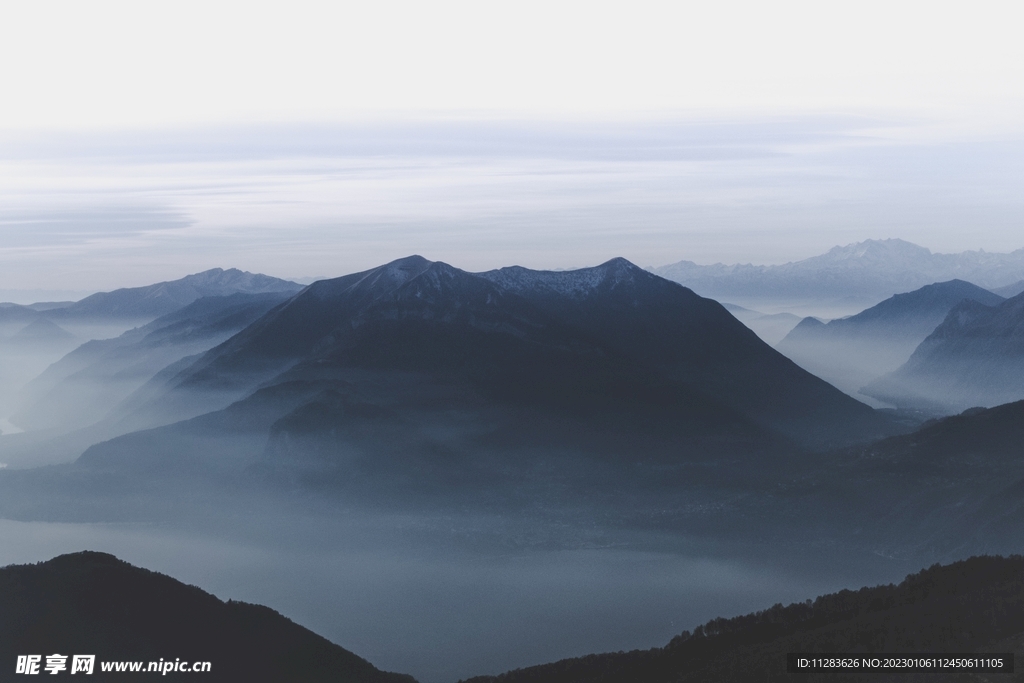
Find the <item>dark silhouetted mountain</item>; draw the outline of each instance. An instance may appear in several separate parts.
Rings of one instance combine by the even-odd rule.
[[[823,323],[813,318],[805,318],[775,347],[804,368],[856,397],[860,388],[870,381],[897,368],[907,360],[922,341],[942,322],[953,307],[965,300],[972,300],[987,305],[996,305],[1004,298],[960,279],[926,286],[912,292],[896,295],[856,315]]]
[[[366,272],[318,282],[203,356],[159,387],[150,386],[131,402],[152,414],[184,417],[219,408],[261,387],[289,379],[309,381],[342,380],[352,373],[413,373],[445,386],[456,384],[470,388],[484,400],[571,411],[598,409],[624,415],[647,411],[656,416],[676,404],[671,421],[706,426],[708,435],[727,424],[751,424],[809,446],[864,440],[892,429],[885,419],[802,370],[766,345],[717,303],[618,259],[594,268],[556,273],[510,268],[475,275],[415,256]]]
[[[948,682],[976,679],[960,673],[936,674],[874,672],[795,674],[786,673],[787,652],[897,653],[1019,652],[1024,641],[1024,558],[1016,555],[1009,557],[976,557],[944,566],[936,565],[906,578],[902,583],[840,592],[731,619],[718,618],[672,639],[665,647],[648,650],[591,655],[513,671],[500,675],[471,678],[466,683],[697,683],[748,681],[885,681],[922,680]]]
[[[223,602],[196,587],[185,585],[169,577],[132,566],[108,554],[88,551],[61,556],[35,565],[12,565],[0,569],[0,657],[13,678],[14,664],[18,655],[43,654],[42,667],[51,653],[96,655],[94,671],[88,678],[98,680],[123,680],[126,673],[102,673],[101,662],[119,661],[157,662],[165,658],[212,663],[209,673],[169,673],[160,679],[178,680],[198,678],[218,682],[345,681],[364,683],[413,683],[411,676],[382,672],[368,662],[265,607],[234,601]],[[69,656],[65,675],[72,669]]]
[[[854,435],[878,418],[786,362],[719,305],[636,267],[623,259],[616,259],[596,268],[563,272],[530,271],[522,268],[507,268],[480,274],[528,300],[552,316],[637,362],[654,368],[658,374],[692,386],[753,418],[758,423],[806,444],[858,438]]]
[[[1001,287],[1024,279],[1024,248],[1008,254],[989,253],[981,251],[955,254],[935,254],[924,248],[898,239],[874,240],[834,248],[826,254],[777,266],[721,265],[702,266],[686,261],[653,269],[657,274],[685,285],[703,296],[756,306],[757,301],[846,301],[866,306],[900,292],[907,292],[932,283],[956,279],[966,280],[987,288]]]
[[[988,409],[975,408],[955,416],[930,421],[914,432],[824,455],[800,476],[779,487],[774,506],[793,509],[793,517],[805,519],[803,533],[814,534],[814,527],[829,528],[826,534],[845,543],[858,544],[884,555],[947,557],[971,553],[1011,552],[1024,546],[1024,461],[1020,458],[1024,434],[1024,400]]]
[[[287,291],[257,294],[240,294],[201,298],[144,326],[129,331],[113,339],[90,341],[76,349],[51,366],[26,386],[21,397],[24,408],[11,417],[14,423],[27,430],[50,429],[67,431],[87,426],[100,420],[117,405],[161,370],[185,357],[201,353],[226,340],[290,296]],[[53,324],[47,321],[40,321],[32,325]],[[107,431],[107,436],[114,436],[117,432]]]
[[[974,301],[965,301],[953,309],[941,324],[918,347],[906,363],[897,370],[867,385],[862,392],[901,407],[950,413],[974,406],[992,406],[1024,398],[1024,293],[991,307]]]
[[[228,295],[238,293],[296,292],[302,289],[301,285],[269,276],[245,272],[234,269],[225,270],[216,268],[179,279],[143,287],[128,288],[94,294],[64,308],[55,309],[46,313],[48,317],[58,321],[65,318],[88,319],[122,318],[127,319],[152,319],[181,308],[202,297]]]

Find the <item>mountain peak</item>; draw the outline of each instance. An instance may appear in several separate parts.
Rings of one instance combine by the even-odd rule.
[[[94,294],[65,308],[55,309],[52,315],[59,318],[79,316],[154,318],[181,308],[204,296],[221,296],[239,293],[297,292],[303,288],[296,283],[265,275],[233,269],[216,268],[186,276],[177,280],[161,282],[148,286],[122,289]]]
[[[532,270],[518,266],[512,266],[477,274],[491,281],[503,289],[515,292],[530,290],[547,290],[558,294],[580,297],[588,295],[600,287],[606,286],[615,287],[624,283],[631,283],[640,280],[661,279],[621,257],[616,257],[597,266],[565,271]]]
[[[436,263],[417,255],[410,255],[369,270],[336,278],[316,282],[309,286],[309,295],[321,300],[332,299],[356,293],[372,298],[384,293],[389,293],[428,271]]]
[[[880,240],[867,240],[842,246],[835,246],[820,258],[832,262],[858,260],[874,261],[880,259],[905,258],[926,258],[932,255],[930,249],[896,238]]]

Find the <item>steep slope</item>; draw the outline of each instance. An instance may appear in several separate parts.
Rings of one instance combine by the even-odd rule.
[[[924,340],[905,364],[895,371],[866,386],[863,393],[903,407],[944,412],[954,412],[974,406],[992,406],[1024,398],[1024,293],[994,306],[988,306],[972,301],[967,301],[954,308],[932,334]]]
[[[51,366],[26,386],[21,397],[23,408],[10,419],[13,423],[27,430],[51,429],[66,431],[87,426],[100,420],[114,407],[164,368],[187,356],[203,352],[224,341],[292,295],[288,291],[258,294],[235,294],[227,296],[205,297],[139,328],[135,328],[113,339],[90,341],[76,349]]]
[[[729,265],[720,264],[705,266],[686,261],[654,269],[655,273],[691,288],[702,295],[758,308],[759,302],[781,301],[804,302],[810,301],[868,305],[901,292],[907,292],[932,283],[956,279],[968,280],[990,289],[1007,285],[1024,279],[1024,249],[1005,254],[978,251],[955,254],[936,254],[925,248],[897,239],[867,241],[833,248],[826,254],[777,266]]]
[[[622,485],[624,476],[665,487],[687,477],[686,463],[705,461],[720,465],[708,478],[745,463],[750,476],[794,449],[790,441],[706,393],[662,375],[660,368],[644,365],[487,280],[441,264],[411,257],[370,272],[315,284],[177,374],[175,388],[147,407],[161,413],[192,408],[219,389],[247,395],[227,408],[158,429],[134,433],[92,447],[75,463],[79,471],[149,472],[196,476],[204,463],[230,463],[280,483],[296,476],[303,486],[341,488],[357,496],[386,488],[377,504],[404,500],[413,492],[447,504],[463,494],[543,498],[537,486],[556,488],[555,481],[578,493]],[[721,310],[722,317],[756,342],[756,337]],[[244,461],[258,453],[261,438],[268,443],[259,461]]]
[[[709,411],[746,420],[810,446],[861,440],[885,433],[891,427],[877,414],[808,374],[767,346],[719,305],[619,259],[595,268],[553,274],[514,268],[475,275],[415,256],[366,272],[317,283],[207,354],[159,387],[148,387],[151,398],[141,411],[185,417],[226,405],[260,387],[286,378],[312,380],[351,370],[422,373],[466,383],[492,399],[545,403],[562,399],[566,404],[628,399],[631,391],[650,394],[647,402],[656,406],[656,391],[671,391],[692,408],[677,419]]]
[[[514,267],[480,274],[505,289],[529,300],[549,315],[637,362],[656,369],[659,374],[699,389],[767,427],[778,430],[797,441],[812,446],[829,442],[842,442],[885,432],[881,419],[872,412],[786,360],[735,319],[721,305],[638,268],[621,258],[594,268],[567,272],[543,272]]]
[[[216,268],[175,280],[142,287],[128,288],[94,294],[69,306],[44,312],[46,316],[55,321],[67,319],[153,319],[183,307],[202,297],[213,296],[222,296],[238,293],[296,292],[302,289],[302,285],[268,276],[231,269],[225,270]]]
[[[108,554],[87,551],[58,557],[35,565],[16,565],[0,568],[0,658],[12,668],[19,655],[42,654],[41,673],[48,654],[68,654],[66,676],[71,670],[70,654],[95,654],[94,671],[89,678],[99,680],[122,680],[125,673],[103,673],[102,662],[123,661],[157,662],[169,657],[189,662],[211,662],[210,672],[167,673],[160,676],[167,681],[200,678],[211,681],[348,681],[366,683],[415,683],[410,676],[382,672],[366,661],[293,622],[267,607],[232,601],[223,602],[215,597],[164,575],[137,568]]]
[[[906,361],[917,347],[945,318],[953,307],[965,300],[976,301],[989,306],[999,304],[1004,298],[960,279],[926,286],[912,292],[896,295],[856,315],[822,324],[813,318],[806,319],[794,328],[775,348],[809,371],[854,396],[859,396],[859,388],[874,379],[897,368]]]
[[[889,652],[950,653],[1016,651],[1018,661],[1024,640],[1024,557],[976,557],[944,566],[937,565],[909,576],[899,584],[841,592],[730,619],[716,619],[672,639],[665,647],[642,651],[597,654],[509,672],[498,676],[480,676],[464,683],[648,683],[818,680],[823,681],[888,681],[921,680],[948,682],[967,680],[1002,680],[1006,673],[944,673],[828,672],[801,675],[786,673],[787,652],[877,653]]]

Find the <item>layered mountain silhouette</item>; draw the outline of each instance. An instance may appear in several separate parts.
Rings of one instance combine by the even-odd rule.
[[[723,306],[739,320],[751,329],[763,340],[770,345],[775,346],[802,320],[800,316],[787,312],[771,314],[764,313],[733,304],[723,302]]]
[[[406,391],[398,377],[409,378],[408,386],[426,382],[435,391],[455,387],[477,405],[498,403],[592,417],[600,413],[661,420],[697,434],[770,432],[807,447],[869,438],[891,429],[885,419],[802,370],[762,342],[718,304],[618,259],[595,268],[557,273],[511,268],[476,275],[415,256],[370,271],[318,282],[179,371],[159,375],[130,400],[139,415],[188,417],[221,408],[250,394],[257,388],[298,381],[332,391],[371,375],[377,380],[364,382],[373,392]]]
[[[210,662],[210,672],[150,674],[168,680],[201,679],[220,682],[349,681],[360,683],[415,683],[411,676],[382,672],[365,660],[263,606],[233,601],[224,602],[193,586],[185,585],[167,576],[133,566],[109,554],[86,551],[62,556],[34,565],[14,565],[0,568],[0,659],[11,676],[18,655],[42,654],[41,673],[48,654],[68,655],[66,676],[71,668],[71,654],[96,655],[91,680],[121,680],[133,674],[101,671],[102,662],[140,661],[144,663],[165,661]]]
[[[302,286],[292,282],[260,274],[255,274],[235,269],[216,268],[179,279],[142,287],[128,288],[94,294],[66,307],[41,312],[54,321],[65,319],[152,319],[181,308],[202,297],[228,295],[238,293],[298,292]]]
[[[955,254],[936,254],[923,247],[898,239],[866,241],[834,248],[822,255],[781,265],[767,266],[718,264],[705,266],[685,261],[652,269],[655,273],[685,285],[702,295],[756,308],[761,301],[832,302],[848,306],[869,305],[900,292],[908,292],[932,283],[958,279],[966,280],[990,289],[1009,285],[1024,279],[1024,249],[1007,254],[978,251]]]
[[[131,478],[254,481],[336,491],[382,503],[412,500],[530,505],[542,499],[560,503],[567,496],[619,495],[618,505],[658,506],[661,495],[747,487],[791,457],[902,431],[903,427],[809,374],[764,343],[718,304],[620,259],[579,271],[543,272],[514,267],[476,274],[411,256],[369,271],[315,283],[269,311],[227,340],[202,354],[185,357],[160,371],[103,419],[130,433],[89,447],[73,465],[46,474],[85,491],[143,490]],[[133,364],[135,352],[111,344]],[[97,373],[108,365],[89,361]]]
[[[1010,298],[1024,292],[1024,280],[1022,280],[996,289],[995,287],[992,291],[1006,298]]]
[[[164,368],[186,357],[201,353],[224,341],[292,295],[288,292],[267,293],[204,297],[141,327],[133,329],[114,339],[88,341],[52,365],[23,389],[21,399],[24,407],[12,417],[12,422],[25,429],[34,430],[46,429],[68,431],[88,426],[102,419],[121,402]],[[38,321],[32,325],[54,325],[48,321]]]
[[[848,590],[785,606],[779,604],[764,611],[728,619],[718,618],[673,638],[665,647],[642,651],[596,654],[508,672],[500,675],[471,678],[463,683],[649,683],[819,680],[824,681],[901,681],[923,676],[929,681],[989,680],[974,672],[969,679],[961,672],[915,674],[878,672],[791,674],[785,670],[788,652],[885,653],[921,653],[1020,652],[1024,643],[1024,557],[1008,557],[975,557],[943,566],[936,565],[912,575],[899,584]],[[1007,674],[990,674],[993,681]]]
[[[928,421],[918,431],[881,440],[872,444],[844,449],[825,455],[778,489],[781,494],[772,502],[778,510],[790,509],[795,517],[804,519],[802,532],[810,536],[818,527],[829,537],[887,555],[947,557],[970,553],[1013,552],[1024,544],[1024,462],[1019,458],[1024,437],[1024,400],[987,409],[975,408],[954,416]]]
[[[922,341],[931,334],[957,304],[966,300],[992,305],[1000,303],[1004,298],[960,279],[925,286],[912,292],[896,295],[856,315],[824,323],[814,318],[805,318],[776,346],[778,350],[811,372],[854,396],[864,384],[899,367],[907,360]]]
[[[932,334],[924,340],[905,364],[895,371],[866,386],[863,393],[900,406],[942,412],[954,412],[974,406],[992,406],[1024,398],[1024,293],[994,305],[987,306],[975,301],[966,301],[954,308]]]

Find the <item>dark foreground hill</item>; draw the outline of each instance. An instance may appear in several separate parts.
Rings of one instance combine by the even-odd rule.
[[[806,369],[856,397],[859,389],[870,381],[897,368],[907,360],[922,341],[931,334],[957,304],[965,300],[972,300],[991,307],[1005,300],[1000,296],[962,280],[953,280],[925,286],[915,291],[896,295],[856,315],[823,323],[813,318],[805,318],[776,346],[778,350]]]
[[[951,310],[943,322],[920,345],[906,363],[897,370],[864,387],[863,393],[905,408],[955,412],[975,406],[992,406],[1024,398],[1024,293],[988,307],[976,301],[966,301]]]
[[[716,619],[674,638],[664,648],[592,655],[470,680],[465,683],[682,683],[801,681],[967,681],[1010,680],[1006,674],[942,674],[919,673],[888,676],[881,674],[786,674],[786,652],[915,653],[1016,652],[1019,668],[1024,636],[1024,558],[983,556],[929,569],[907,577],[903,583],[836,593],[731,619]]]
[[[265,607],[235,601],[224,602],[193,586],[185,585],[167,576],[135,567],[103,552],[79,552],[34,565],[13,565],[0,570],[0,680],[19,680],[23,676],[13,675],[18,655],[41,654],[43,667],[47,656],[55,653],[96,655],[95,673],[86,680],[129,680],[158,676],[163,680],[197,680],[238,683],[297,681],[310,682],[415,683],[411,676],[381,672],[370,663]],[[122,661],[178,660],[211,663],[210,673],[129,674],[100,672],[101,662]],[[72,665],[69,656],[64,674],[68,676]]]

